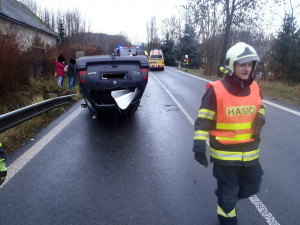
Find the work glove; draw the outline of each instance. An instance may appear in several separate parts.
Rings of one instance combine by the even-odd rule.
[[[261,131],[262,128],[265,123],[265,120],[259,117],[258,117],[253,121],[252,125],[252,129],[253,127],[254,131],[252,135],[252,138],[259,139],[260,139],[260,135]]]
[[[199,162],[200,164],[205,166],[206,168],[208,165],[208,163],[207,158],[205,152],[195,152],[194,156],[195,160]]]
[[[252,135],[252,138],[256,139],[260,139],[261,128],[254,128],[254,131]]]
[[[1,185],[5,180],[7,175],[7,169],[4,161],[6,160],[4,158],[0,158],[0,187]]]

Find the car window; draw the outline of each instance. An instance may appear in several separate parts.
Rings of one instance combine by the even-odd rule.
[[[137,50],[137,55],[145,55],[145,51],[143,50]]]
[[[151,55],[151,59],[162,59],[162,55]]]
[[[136,55],[137,51],[136,49],[129,49],[125,48],[127,49],[123,48],[121,49],[120,50],[120,55]]]

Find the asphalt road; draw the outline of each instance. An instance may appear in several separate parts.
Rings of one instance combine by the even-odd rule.
[[[92,119],[88,110],[80,108],[81,101],[74,106],[37,135],[36,137],[7,159],[9,175],[8,180],[0,190],[0,225],[25,224],[35,225],[46,224],[127,224],[164,225],[168,224],[189,225],[217,225],[215,188],[216,182],[212,175],[212,163],[205,169],[193,159],[192,144],[194,131],[193,126],[205,89],[206,81],[166,67],[165,71],[154,71],[150,73],[148,85],[139,108],[132,118],[117,118],[116,127],[113,115],[100,119]],[[300,131],[300,115],[267,104],[267,122],[262,132],[261,153],[261,162],[264,172],[261,192],[252,198],[238,202],[237,207],[239,224],[245,225],[282,224],[299,224],[300,216],[298,212],[300,205],[300,181],[299,177],[300,165],[299,137]]]

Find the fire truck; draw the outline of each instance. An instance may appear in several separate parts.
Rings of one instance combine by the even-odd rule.
[[[164,70],[164,59],[162,51],[160,50],[154,49],[156,50],[151,50],[150,53],[149,61],[150,69],[151,70],[157,69]]]

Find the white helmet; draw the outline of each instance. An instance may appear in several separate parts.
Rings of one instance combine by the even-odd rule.
[[[231,74],[235,73],[234,72],[234,62],[239,62],[237,63],[242,64],[250,61],[254,61],[252,69],[252,73],[256,66],[256,62],[261,60],[260,59],[258,55],[257,54],[257,53],[253,47],[243,42],[238,42],[238,43],[231,47],[227,52],[225,62],[225,70],[229,70],[227,71]]]

